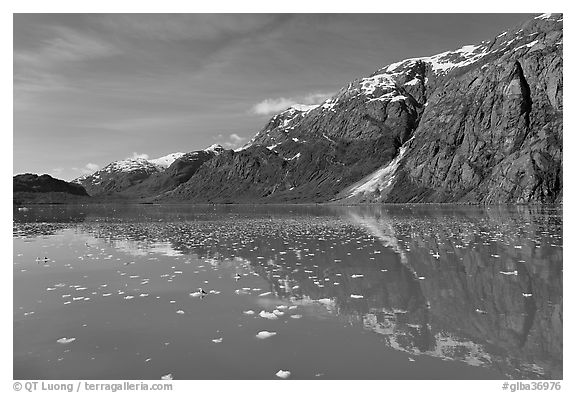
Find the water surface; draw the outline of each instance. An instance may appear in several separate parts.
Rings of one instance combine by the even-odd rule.
[[[290,370],[290,379],[562,379],[562,210],[542,207],[365,206],[361,207],[299,206],[244,206],[104,205],[100,206],[35,206],[26,211],[14,210],[14,379],[157,379],[170,373],[175,379],[275,379],[278,370]],[[207,295],[196,296],[200,287]]]

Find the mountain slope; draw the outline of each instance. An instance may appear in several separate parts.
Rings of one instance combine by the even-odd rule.
[[[58,203],[67,202],[84,199],[88,197],[86,190],[81,185],[54,178],[46,174],[40,176],[28,173],[19,175],[13,177],[13,204],[34,203]]]
[[[80,184],[87,190],[90,195],[107,195],[121,192],[128,188],[138,184],[153,174],[162,172],[168,168],[173,162],[183,156],[185,153],[172,153],[165,156],[155,159],[148,160],[144,158],[132,158],[116,161],[109,164],[103,168],[89,175],[86,175],[73,180],[74,183]]]
[[[502,33],[492,40],[432,56],[405,60],[389,65],[366,77],[353,81],[321,105],[293,107],[277,115],[242,149],[227,152],[204,163],[186,182],[163,194],[159,200],[214,201],[323,201],[364,202],[554,203],[562,200],[562,36],[562,16],[546,14],[527,22],[514,31]]]

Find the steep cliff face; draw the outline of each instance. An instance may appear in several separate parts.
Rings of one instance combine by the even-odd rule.
[[[324,103],[314,106],[295,106],[277,115],[240,151],[231,151],[205,164],[188,180],[161,198],[197,201],[235,201],[259,199],[271,201],[416,202],[507,203],[556,203],[562,200],[562,16],[546,14],[529,21],[514,31],[502,33],[493,40],[428,57],[405,60],[382,68],[370,76],[353,81]]]

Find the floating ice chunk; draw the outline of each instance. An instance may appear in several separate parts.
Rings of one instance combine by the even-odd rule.
[[[518,271],[516,270],[512,271],[500,271],[499,273],[506,275],[513,275],[517,276],[518,275]]]
[[[280,310],[284,310],[288,308],[288,306],[284,305],[280,305],[276,307],[276,308]]]
[[[244,314],[249,315],[253,315],[256,313],[252,310],[246,310],[248,311],[243,311]]]
[[[268,319],[276,319],[278,318],[277,315],[271,312],[268,312],[264,310],[262,310],[259,314],[260,317]]]
[[[57,340],[57,342],[61,344],[67,344],[72,342],[76,340],[76,338],[68,338],[64,337]]]
[[[302,317],[302,315],[298,314],[293,314],[295,315],[291,315],[290,318],[297,319],[303,318]]]
[[[177,310],[176,313],[179,314],[184,314],[186,313],[182,310]]]
[[[361,295],[351,294],[350,297],[355,299],[359,299],[364,297]]]
[[[266,296],[272,294],[272,292],[267,292],[263,293],[258,295],[259,296]]]
[[[142,293],[138,296],[143,297],[147,297],[150,295],[146,293]]]
[[[487,314],[487,311],[482,310],[477,308],[475,311],[478,313],[483,314]]]
[[[220,294],[220,291],[214,290],[210,290],[209,293],[212,294]]]
[[[354,274],[350,276],[352,277],[350,278],[361,278],[365,276],[362,274]]]
[[[531,297],[534,295],[531,293],[523,293],[521,294],[525,297]]]
[[[415,362],[415,359],[414,359],[410,357],[407,359],[411,362]]]
[[[161,380],[173,380],[173,376],[171,373],[163,376],[161,376]]]
[[[102,296],[105,297],[109,296],[112,294],[110,293],[103,293]]]
[[[291,310],[295,309],[298,307],[295,305],[291,305],[293,306],[289,306],[288,309]]]
[[[257,333],[256,337],[260,339],[266,339],[276,335],[278,333],[274,332],[264,331],[259,331],[261,332]]]
[[[135,298],[133,297],[135,296],[128,295],[124,297],[124,299],[128,299],[127,300]]]
[[[273,310],[273,312],[272,313],[277,316],[283,316],[284,314],[284,312],[277,310]]]
[[[221,343],[223,340],[224,339],[220,337],[220,338],[210,340],[214,343]]]
[[[279,370],[276,374],[276,376],[280,378],[285,379],[289,378],[291,374],[291,372],[286,370]]]

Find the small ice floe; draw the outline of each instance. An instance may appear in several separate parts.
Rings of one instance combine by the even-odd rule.
[[[268,319],[276,319],[278,318],[277,315],[272,312],[268,312],[264,310],[262,310],[259,314],[260,317]]]
[[[411,362],[415,362],[415,359],[414,359],[410,357],[407,359]]]
[[[64,337],[57,340],[57,342],[61,344],[68,344],[76,340],[76,338],[68,338]]]
[[[279,370],[276,374],[276,376],[280,378],[285,379],[289,378],[291,374],[291,372],[286,370]]]
[[[147,358],[146,360],[145,358],[145,362],[150,362],[151,360],[151,358]]]
[[[513,275],[517,276],[518,275],[518,271],[516,270],[512,271],[500,271],[499,273],[506,275]]]
[[[243,311],[243,314],[249,315],[253,315],[256,313],[252,310],[246,310],[248,311]]]
[[[279,310],[273,310],[272,313],[277,316],[283,316],[284,314],[285,313]]]
[[[517,245],[513,247],[516,249],[520,249],[523,247],[521,245]]]
[[[134,298],[134,296],[128,295],[124,297],[124,299],[129,300]]]
[[[354,299],[359,299],[363,298],[363,295],[361,295],[351,294],[350,297]]]
[[[223,340],[224,339],[220,337],[220,338],[210,340],[214,343],[221,343]]]
[[[266,296],[272,294],[272,292],[264,292],[266,293],[262,293],[257,296]]]
[[[169,374],[162,376],[161,375],[161,380],[173,380],[173,374],[169,373],[171,374]]]
[[[112,294],[110,293],[103,293],[102,296],[105,297],[109,296]]]
[[[190,296],[195,297],[204,297],[207,293],[201,288],[199,288],[196,292],[190,293]]]
[[[184,314],[186,313],[182,310],[177,310],[176,313],[179,314]]]
[[[150,295],[147,293],[142,293],[138,296],[141,297],[147,297]]]
[[[523,293],[521,294],[525,297],[531,297],[534,295],[531,293]]]
[[[420,280],[423,280],[427,277],[423,276],[418,276],[419,281]]]
[[[477,308],[475,311],[480,314],[487,314],[487,311],[483,310]]]
[[[255,335],[259,339],[266,339],[276,335],[278,333],[274,332],[265,331],[261,331]]]
[[[288,306],[284,305],[280,305],[276,307],[276,308],[280,310],[284,310],[288,308]]]
[[[350,278],[361,278],[365,276],[362,274],[354,274],[350,276],[352,277]]]
[[[212,294],[220,294],[220,291],[214,290],[210,290],[209,293]]]
[[[290,318],[297,319],[303,318],[302,317],[302,315],[298,314],[293,314],[295,315],[291,315]]]
[[[496,254],[492,254],[491,256],[495,258],[500,258],[500,255]]]
[[[293,310],[297,308],[297,306],[295,305],[290,306],[288,308],[289,310]]]

